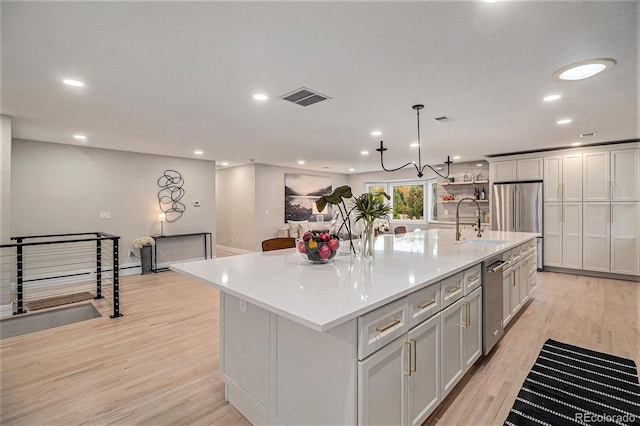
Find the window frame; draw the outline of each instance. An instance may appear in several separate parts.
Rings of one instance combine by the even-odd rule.
[[[397,186],[406,186],[423,185],[423,219],[395,219],[392,212],[390,222],[397,224],[427,224],[438,219],[433,217],[434,205],[438,201],[433,196],[433,186],[437,184],[437,179],[433,178],[434,179],[416,180],[382,181],[365,182],[365,191],[369,192],[374,188],[382,188],[391,198],[390,203],[393,211],[394,202],[393,197],[393,189]],[[437,203],[435,207],[437,210]]]

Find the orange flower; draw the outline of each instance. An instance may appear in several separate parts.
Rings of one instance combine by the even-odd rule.
[[[310,239],[308,243],[309,248],[311,249],[315,249],[317,247],[317,243],[314,239]]]

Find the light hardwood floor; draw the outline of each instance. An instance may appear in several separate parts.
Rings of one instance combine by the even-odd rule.
[[[123,277],[121,297],[123,317],[116,319],[105,317],[3,340],[0,344],[1,374],[1,403],[0,420],[1,424],[44,425],[116,424],[129,425],[217,424],[222,425],[249,424],[236,410],[224,401],[224,386],[218,375],[218,292],[214,289],[171,272]],[[544,341],[550,338],[640,361],[640,283],[620,281],[553,273],[540,273],[536,295],[488,358],[482,358],[425,424],[452,425],[485,425],[502,424],[527,373]]]

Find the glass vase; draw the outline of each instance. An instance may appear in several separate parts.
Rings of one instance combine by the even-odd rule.
[[[374,221],[368,221],[364,220],[362,225],[361,240],[361,254],[363,258],[368,259],[373,259],[375,251],[375,234]]]

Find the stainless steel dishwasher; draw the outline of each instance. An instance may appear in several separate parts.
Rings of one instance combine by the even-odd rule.
[[[503,313],[503,267],[509,262],[502,260],[501,254],[483,262],[482,270],[484,277],[483,281],[484,285],[483,294],[483,354],[487,355],[504,333],[504,329],[502,321]]]

